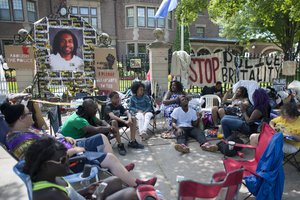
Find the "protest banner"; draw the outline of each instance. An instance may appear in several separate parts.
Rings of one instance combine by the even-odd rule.
[[[226,83],[235,83],[241,80],[254,80],[258,82],[272,82],[273,79],[278,78],[281,71],[282,65],[282,60],[280,56],[267,57],[251,58],[242,58],[234,55],[227,51],[214,54],[195,57],[192,57],[190,66],[189,67],[189,84],[197,86],[212,86],[218,81]]]

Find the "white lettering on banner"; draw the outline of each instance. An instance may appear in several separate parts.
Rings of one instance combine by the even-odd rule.
[[[208,85],[214,85],[217,81],[221,81],[225,83],[235,83],[241,80],[254,80],[258,82],[272,82],[273,78],[278,78],[281,71],[282,65],[282,60],[280,56],[268,57],[262,57],[253,59],[249,58],[242,58],[235,56],[229,52],[224,52],[215,54],[196,57],[192,57],[192,61],[189,67],[189,81],[191,85],[201,86]]]

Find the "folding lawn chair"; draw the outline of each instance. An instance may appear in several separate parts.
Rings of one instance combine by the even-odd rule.
[[[97,182],[99,181],[98,174],[98,167],[93,166],[89,175],[89,176],[83,178],[81,173],[72,174],[64,177],[64,179],[68,181],[74,188],[75,189],[81,189],[86,186],[80,184],[88,181],[90,183]],[[20,178],[25,184],[27,189],[28,199],[31,200],[33,199],[32,194],[32,182],[29,175],[23,172],[23,168],[25,164],[25,162],[24,160],[20,160],[13,168],[13,170]]]
[[[47,113],[48,114],[48,118],[50,122],[50,133],[52,136],[52,132],[54,136],[57,132],[58,132],[61,125],[62,125],[61,118],[60,107],[58,106],[54,106],[50,108]],[[53,129],[53,132],[52,131]]]
[[[242,183],[243,173],[244,169],[238,169],[227,173],[223,172],[218,172],[214,174],[212,178],[213,178],[211,183],[204,183],[198,182],[191,180],[183,180],[179,182],[178,196],[178,200],[193,200],[197,198],[205,199],[209,199],[219,197],[218,199],[230,200],[237,199],[241,183]]]
[[[298,160],[300,156],[298,155],[300,155],[299,151],[300,153],[300,148],[299,150],[293,153],[289,154],[285,153],[283,163],[284,166],[287,163],[291,164],[293,166],[299,171],[300,171],[300,160]]]
[[[261,157],[268,145],[275,132],[267,123],[263,123],[261,132],[259,136],[258,143],[256,147],[251,145],[241,144],[236,144],[234,145],[238,147],[254,149],[255,151],[254,158],[249,160],[236,160],[232,158],[225,158],[223,161],[224,166],[226,172],[232,171],[239,168],[243,167],[245,168],[244,175],[245,176],[247,176],[251,174],[250,172],[255,172],[258,163]]]
[[[236,144],[236,146],[246,148],[250,148],[255,149],[255,155],[253,159],[249,160],[237,160],[230,158],[224,158],[223,162],[226,172],[228,172],[238,169],[242,167],[245,169],[244,173],[244,177],[251,176],[249,175],[253,175],[256,177],[260,177],[262,181],[265,179],[264,175],[271,171],[274,171],[274,176],[273,178],[278,176],[282,171],[283,173],[282,166],[282,158],[280,158],[280,154],[283,154],[282,149],[283,137],[281,133],[274,134],[275,132],[268,124],[264,123],[259,138],[257,148],[250,145]],[[257,194],[247,183],[246,185],[248,189],[251,194],[247,198],[252,194],[256,195]],[[278,156],[275,160],[270,156]],[[282,136],[282,141],[280,140]],[[272,162],[274,164],[269,164]]]

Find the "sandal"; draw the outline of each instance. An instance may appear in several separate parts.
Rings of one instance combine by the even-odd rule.
[[[189,153],[190,152],[190,148],[184,144],[175,144],[174,148],[175,148],[176,151],[183,153]]]
[[[146,132],[142,132],[140,136],[142,141],[146,141],[149,137],[149,136]]]
[[[162,133],[161,132],[161,137],[164,139],[175,139],[176,137],[173,132],[174,131],[166,131]]]

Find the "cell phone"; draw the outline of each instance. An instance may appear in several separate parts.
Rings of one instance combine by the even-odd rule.
[[[285,136],[285,139],[292,141],[298,142],[297,141],[293,136],[292,136]]]
[[[100,183],[100,184],[96,189],[92,196],[93,198],[99,200],[97,199],[101,199],[102,196],[105,189],[108,185],[107,183],[104,182]]]

